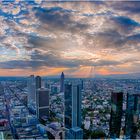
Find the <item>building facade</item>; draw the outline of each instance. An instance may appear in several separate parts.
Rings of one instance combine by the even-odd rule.
[[[64,93],[65,101],[65,127],[69,129],[70,128],[75,127],[79,126],[77,127],[81,127],[81,86],[77,84],[73,84],[69,83],[70,84],[65,84],[65,95]]]
[[[110,137],[113,138],[119,138],[120,134],[121,126],[122,110],[123,112],[122,108],[123,102],[123,92],[112,92],[111,95],[111,110],[110,125],[110,129],[109,127],[110,131],[109,129],[110,133]]]
[[[42,80],[40,76],[36,76],[35,80],[36,82],[36,89],[38,89],[42,87]]]
[[[60,80],[60,92],[64,92],[64,81],[65,77],[63,72],[62,72]]]
[[[73,84],[72,89],[72,127],[78,127],[76,126],[81,127],[81,100],[82,102],[81,95],[81,85],[77,84]]]
[[[83,129],[82,129],[79,127],[74,127],[69,130],[70,133],[69,134],[71,139],[77,139],[75,140],[79,139],[81,140],[82,138],[83,140]]]
[[[139,116],[140,108],[139,109],[140,105],[140,95],[136,94],[129,94],[128,92],[127,97],[127,105],[126,112],[125,127],[125,137],[128,139],[136,139],[137,132],[137,128]]]
[[[35,95],[36,91],[36,86],[35,79],[34,75],[31,75],[28,79],[27,85],[28,87],[28,105],[34,103],[35,102],[35,98],[36,94]]]
[[[65,102],[64,107],[65,105],[65,113],[64,111],[65,117],[64,115],[65,119],[64,117],[65,127],[67,128],[71,128],[72,126],[72,84],[70,83],[66,84],[65,85],[65,93],[64,94]]]
[[[36,101],[37,113],[37,117],[40,118],[45,117],[49,117],[49,90],[44,88],[41,88],[37,90],[36,93],[37,97],[36,95]]]

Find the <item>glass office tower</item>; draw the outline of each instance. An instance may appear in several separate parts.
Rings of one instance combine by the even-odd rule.
[[[65,101],[65,114],[64,112],[65,116],[64,120],[65,122],[65,127],[69,129],[70,128],[72,127],[72,84],[71,83],[67,83],[66,85],[65,83],[65,91],[64,95]]]
[[[138,94],[129,94],[128,92],[127,97],[127,103],[126,114],[125,129],[125,137],[128,139],[136,139],[137,131],[138,119],[140,110],[139,106],[140,108],[140,95]]]
[[[123,97],[123,92],[112,92],[111,97],[111,111],[110,126],[110,137],[113,138],[119,138],[120,134],[121,124],[122,113]]]
[[[36,76],[35,80],[36,82],[36,89],[41,88],[41,82],[42,84],[41,80],[42,81],[40,76]]]
[[[41,88],[37,90],[36,93],[37,97],[36,95],[36,99],[37,113],[37,117],[40,118],[45,117],[49,117],[49,90],[44,88]]]
[[[81,86],[79,84],[75,84],[67,83],[69,84],[65,84],[65,96],[64,94],[65,98],[65,127],[68,128],[76,127],[78,127],[76,126],[81,127]]]

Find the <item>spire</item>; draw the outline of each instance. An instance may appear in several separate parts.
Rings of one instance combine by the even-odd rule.
[[[61,76],[61,78],[64,78],[64,73],[62,71]]]

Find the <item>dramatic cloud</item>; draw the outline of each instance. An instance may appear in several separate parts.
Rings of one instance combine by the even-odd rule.
[[[58,30],[66,32],[67,31],[73,31],[71,32],[76,31],[74,32],[78,31],[82,31],[80,30],[84,29],[88,27],[88,25],[83,23],[84,24],[74,21],[72,18],[73,14],[74,14],[76,13],[71,10],[67,10],[59,7],[56,7],[47,9],[41,8],[39,8],[35,9],[35,14],[37,18],[38,18],[40,22],[44,24],[44,28],[45,28],[50,31],[57,30],[58,28]]]
[[[44,72],[46,68],[49,72],[49,76],[51,74],[56,74],[62,70],[64,70],[67,74],[82,75],[86,73],[91,73],[91,69],[96,69],[96,74],[115,74],[124,73],[139,72],[140,66],[139,67],[140,44],[140,20],[139,16],[140,2],[115,2],[111,1],[87,2],[49,2],[40,0],[26,1],[18,1],[14,0],[8,2],[4,1],[0,3],[0,46],[1,50],[0,55],[0,75],[3,75],[4,71],[17,71],[18,75],[25,70],[27,75],[37,71],[39,74],[46,75]]]
[[[115,2],[111,3],[114,9],[115,9],[119,11],[121,10],[121,11],[125,12],[125,11],[129,14],[139,14],[140,12],[140,5],[139,1],[134,1],[136,2],[130,1],[123,1],[121,2],[120,0],[119,2]]]

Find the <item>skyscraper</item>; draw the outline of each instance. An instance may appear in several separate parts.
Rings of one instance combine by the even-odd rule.
[[[35,99],[36,103],[35,102],[36,109],[36,114],[37,112],[37,89],[40,89],[42,86],[42,82],[40,81],[42,81],[40,76],[36,76],[35,80],[36,86],[35,84],[36,90],[35,88],[36,92],[36,101]]]
[[[35,80],[36,82],[36,89],[41,88],[41,84],[42,82],[41,81],[41,77],[40,76],[36,76]]]
[[[75,127],[79,126],[77,127],[81,127],[81,92],[80,85],[76,84],[75,84],[67,83],[69,84],[65,84],[65,96],[64,94],[65,98],[65,127],[69,129],[70,128]]]
[[[35,87],[36,83],[35,85],[35,80],[34,75],[31,75],[28,79],[28,84],[27,82],[28,88],[28,104],[35,102],[35,90],[37,89]]]
[[[110,137],[113,138],[119,138],[120,134],[121,124],[122,113],[123,97],[123,92],[112,92],[111,97],[111,111],[110,126]]]
[[[65,124],[66,129],[67,128],[71,128],[72,126],[72,84],[70,83],[66,84],[65,85],[65,91],[64,95],[65,101],[65,117],[64,115],[65,119],[64,117]]]
[[[45,116],[49,117],[49,90],[44,88],[39,88],[41,89],[37,89],[36,94],[37,96],[36,97],[37,115],[38,118],[41,118]]]
[[[4,88],[1,83],[0,81],[0,95],[3,95],[4,93]]]
[[[127,139],[136,139],[137,131],[137,127],[139,114],[140,110],[139,105],[140,107],[140,95],[136,94],[129,94],[128,92],[127,97],[127,105],[126,112],[125,131],[125,135]]]
[[[81,85],[77,84],[73,84],[72,89],[72,127],[78,127],[76,126],[81,127],[81,99],[82,101],[81,96]]]
[[[63,72],[62,71],[60,82],[60,92],[64,92],[64,79],[65,77]]]

